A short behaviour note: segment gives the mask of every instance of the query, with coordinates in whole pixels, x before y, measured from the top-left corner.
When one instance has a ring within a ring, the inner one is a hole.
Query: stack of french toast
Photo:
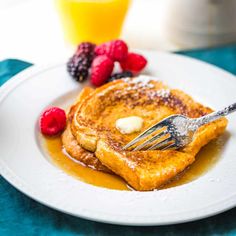
[[[138,135],[149,127],[166,117],[175,114],[181,114],[193,118],[201,117],[212,112],[213,110],[194,101],[190,96],[179,90],[175,89],[171,89],[161,82],[149,77],[139,76],[141,77],[119,79],[108,83],[96,89],[86,87],[81,91],[77,100],[71,107],[67,115],[67,126],[62,136],[63,145],[68,154],[85,165],[96,170],[120,176],[135,190],[144,191],[158,189],[182,172],[195,161],[195,156],[203,146],[223,133],[227,125],[227,119],[223,118],[201,127],[196,133],[192,142],[181,149],[177,150],[147,150],[139,151],[123,150],[123,147]],[[132,116],[139,117],[143,121],[140,130],[130,133],[121,132],[116,126],[117,120]]]

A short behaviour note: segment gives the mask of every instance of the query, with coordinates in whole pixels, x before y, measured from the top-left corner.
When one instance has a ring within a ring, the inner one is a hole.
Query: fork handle
[[[211,122],[216,120],[229,114],[235,111],[236,111],[236,103],[235,103],[233,104],[232,104],[228,106],[221,110],[213,112],[209,114],[202,117],[196,119],[196,122],[198,126],[200,126]]]

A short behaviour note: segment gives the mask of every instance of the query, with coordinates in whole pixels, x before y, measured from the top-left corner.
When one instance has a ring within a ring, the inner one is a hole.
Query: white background
[[[75,49],[64,41],[63,34],[54,3],[55,0],[0,0],[0,60],[8,58],[16,58],[39,64],[45,64],[52,63],[56,61],[66,60]],[[128,41],[129,45],[134,48],[142,48],[164,50],[173,50],[180,49],[175,45],[170,43],[165,36],[164,26],[165,24],[164,19],[166,8],[166,4],[167,0],[134,0],[125,22],[122,38]]]

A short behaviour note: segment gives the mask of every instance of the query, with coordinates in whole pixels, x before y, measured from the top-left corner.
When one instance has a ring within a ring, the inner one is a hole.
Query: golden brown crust
[[[78,107],[81,101],[89,94],[94,90],[90,88],[85,88],[81,93],[78,99],[77,98],[76,104],[71,107],[68,114],[67,115],[67,126],[65,130],[62,135],[62,140],[63,146],[68,154],[73,158],[85,165],[91,168],[101,171],[109,173],[111,173],[111,171],[98,160],[94,154],[94,153],[88,151],[82,148],[78,143],[71,131],[71,124],[74,114]]]
[[[191,117],[199,117],[209,113],[213,110],[193,101],[191,97],[178,90],[171,90],[160,82],[151,82],[152,87],[149,86],[139,87],[135,84],[127,83],[121,80],[118,80],[107,84],[97,89],[86,98],[77,113],[72,122],[72,131],[81,145],[86,149],[87,149],[95,153],[97,140],[99,135],[98,133],[107,132],[114,134],[114,138],[123,138],[124,136],[117,131],[114,125],[117,119],[130,115],[134,115],[142,117],[145,120],[143,130],[165,117],[174,114],[182,114]],[[137,134],[127,135],[128,139],[124,140],[126,142],[134,138]],[[169,91],[169,94],[163,95],[159,92],[163,90]]]
[[[107,84],[97,89],[85,99],[77,110],[72,122],[72,131],[79,144],[85,148],[95,153],[96,157],[106,166],[114,172],[122,177],[133,187],[138,190],[151,190],[159,187],[182,171],[195,160],[195,156],[201,147],[224,132],[227,122],[225,118],[204,126],[196,133],[194,141],[188,145],[183,150],[173,151],[146,151],[136,152],[122,151],[122,147],[140,133],[136,133],[124,135],[120,133],[115,127],[115,123],[117,119],[134,115],[143,118],[144,122],[141,132],[162,119],[173,114],[182,114],[194,118],[202,116],[212,112],[212,110],[194,101],[191,97],[179,90],[170,89],[160,82],[154,81],[149,81],[146,83],[134,82],[135,78],[130,80],[118,80]]]
[[[68,154],[73,158],[85,165],[91,168],[96,170],[101,171],[108,173],[112,173],[108,168],[101,163],[93,153],[86,150],[79,145],[77,141],[72,134],[70,128],[70,124],[68,124],[65,130],[62,135],[62,140],[63,146]]]
[[[103,163],[115,173],[121,176],[135,189],[140,191],[151,190],[155,189],[162,185],[166,182],[174,177],[185,169],[189,165],[194,162],[194,156],[176,151],[167,150],[165,151],[150,151],[128,152],[124,152],[118,151],[114,149],[107,143],[103,140],[98,140],[97,146],[96,155],[102,163]]]

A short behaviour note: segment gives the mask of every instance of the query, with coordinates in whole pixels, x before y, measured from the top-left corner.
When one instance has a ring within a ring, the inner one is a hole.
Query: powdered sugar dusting
[[[128,161],[127,165],[128,163],[128,166],[132,169],[130,170],[135,170],[136,166],[136,164],[134,162]]]
[[[141,75],[140,76],[133,78],[124,78],[123,81],[130,84],[131,86],[132,84],[132,87],[128,87],[127,90],[142,88],[152,88],[155,86],[150,82],[153,81],[153,78],[149,76]]]
[[[151,100],[152,99],[153,99],[157,97],[163,98],[167,98],[169,97],[171,93],[170,89],[159,89],[161,90],[154,91],[154,90],[149,92],[149,94],[148,94]]]
[[[142,83],[147,84],[152,81],[153,81],[153,78],[149,76],[143,75],[139,75],[141,76],[136,77],[131,81],[134,83]]]
[[[162,90],[158,90],[156,93],[157,96],[165,98],[168,98],[170,94],[170,90],[168,89],[160,89]]]

